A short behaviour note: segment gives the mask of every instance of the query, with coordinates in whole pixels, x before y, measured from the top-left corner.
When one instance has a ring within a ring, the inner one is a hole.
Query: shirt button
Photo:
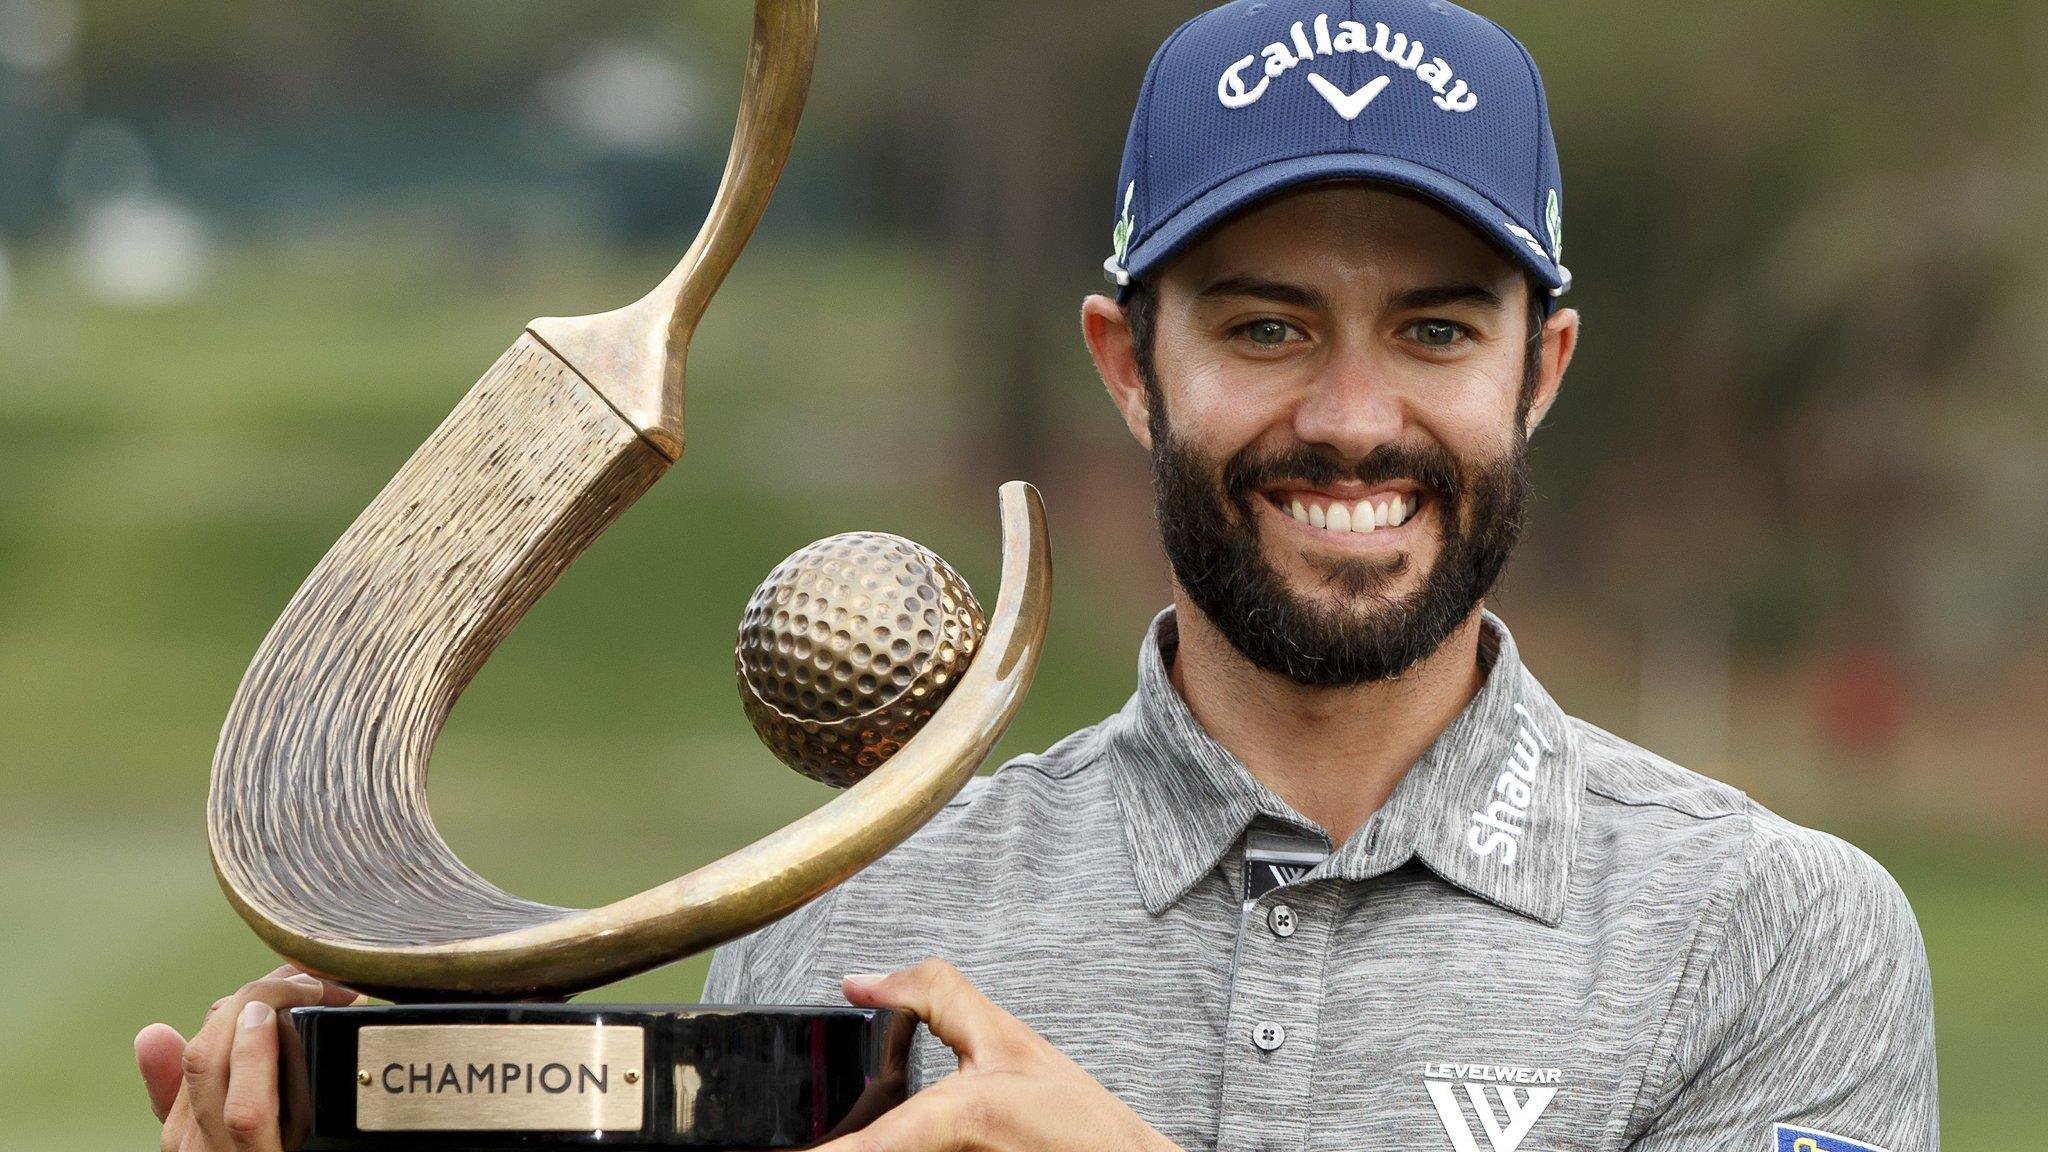
[[[1263,1023],[1253,1026],[1252,1037],[1255,1045],[1262,1051],[1271,1052],[1281,1047],[1285,1040],[1285,1029],[1280,1025],[1272,1023]]]
[[[1269,928],[1274,935],[1283,938],[1291,937],[1295,933],[1297,926],[1296,916],[1290,907],[1284,904],[1276,904],[1269,911],[1267,919]]]

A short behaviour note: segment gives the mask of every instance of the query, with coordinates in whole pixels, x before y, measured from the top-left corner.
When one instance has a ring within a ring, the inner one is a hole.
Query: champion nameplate
[[[642,1128],[645,1090],[643,1029],[635,1026],[522,1025],[397,1025],[365,1028],[358,1034],[357,1127],[363,1131],[564,1131],[635,1130]]]

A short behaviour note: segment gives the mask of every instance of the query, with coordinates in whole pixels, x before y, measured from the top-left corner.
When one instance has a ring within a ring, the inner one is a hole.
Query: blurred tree
[[[1877,632],[1918,657],[1981,661],[2017,628],[2038,636],[2045,594],[2028,572],[2048,547],[2042,444],[2040,218],[2048,62],[2041,5],[2012,0],[1732,1],[1712,7],[1500,0],[1474,5],[1516,31],[1546,68],[1567,175],[1567,229],[1589,335],[1569,394],[1537,448],[1546,522],[1523,563],[1549,573],[1537,586],[1592,587],[1697,658],[1647,662],[1714,666],[1717,650],[1771,656]],[[5,216],[17,234],[58,218],[24,200],[76,124],[108,115],[138,123],[165,154],[166,181],[243,227],[266,218],[262,197],[374,198],[382,212],[454,187],[483,247],[517,242],[520,219],[689,222],[664,206],[702,193],[721,158],[723,135],[708,130],[685,158],[607,168],[574,160],[564,130],[533,128],[546,80],[610,42],[666,53],[705,76],[704,121],[730,117],[732,62],[749,20],[745,3],[563,5],[530,0],[209,5],[91,0],[75,66],[22,96],[19,78],[2,75]],[[1061,394],[1087,377],[1073,334],[1076,298],[1100,286],[1114,168],[1148,54],[1199,0],[1014,4],[865,0],[827,3],[818,82],[797,170],[777,208],[818,228],[851,229],[930,256],[953,311],[934,331],[972,367],[959,381],[973,442],[960,456],[977,472],[1041,476],[1074,466]]]
[[[843,33],[859,39],[860,81],[885,89],[884,105],[897,124],[892,224],[942,253],[942,269],[956,293],[957,322],[980,371],[960,383],[974,395],[972,466],[983,475],[1042,475],[1051,469],[1053,394],[1069,386],[1080,295],[1100,285],[1093,273],[1108,248],[1109,202],[1129,114],[1149,53],[1187,13],[1186,5],[1152,0],[1105,6],[1085,0],[1056,0],[1030,5],[950,5],[890,0],[863,9],[863,20]]]

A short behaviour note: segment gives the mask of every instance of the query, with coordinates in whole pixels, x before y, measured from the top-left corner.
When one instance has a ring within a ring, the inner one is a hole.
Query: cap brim
[[[1554,297],[1570,286],[1570,275],[1505,209],[1453,178],[1410,161],[1374,154],[1346,152],[1316,155],[1274,162],[1233,177],[1183,207],[1131,250],[1123,264],[1132,283],[1152,274],[1207,230],[1237,212],[1277,192],[1305,183],[1344,178],[1367,179],[1392,184],[1427,196],[1455,212],[1525,270]],[[1117,292],[1119,301],[1129,295],[1128,283]]]

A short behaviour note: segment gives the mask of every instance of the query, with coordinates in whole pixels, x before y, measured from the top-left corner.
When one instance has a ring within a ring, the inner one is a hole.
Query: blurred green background
[[[106,1151],[153,1146],[128,1038],[158,1017],[189,1030],[210,1001],[273,962],[219,897],[206,860],[201,814],[212,741],[250,652],[311,565],[528,318],[612,308],[653,284],[693,231],[724,155],[749,13],[744,3],[238,3],[0,0],[0,767],[0,1144]],[[1568,229],[1587,337],[1558,409],[1536,442],[1537,522],[1498,601],[1534,667],[1569,709],[1862,844],[1895,872],[1921,917],[1935,977],[1947,1147],[1966,1150],[2038,1145],[2048,1106],[2014,1077],[2048,1049],[2048,388],[2048,12],[2023,0],[1729,0],[1721,5],[1480,2],[1545,65],[1566,172]],[[1022,475],[1047,493],[1060,572],[1052,649],[1006,753],[1038,748],[1121,705],[1143,623],[1166,598],[1143,465],[1093,381],[1074,321],[1108,243],[1113,172],[1145,59],[1196,2],[827,0],[816,90],[783,191],[699,335],[690,365],[690,453],[539,605],[463,699],[435,756],[434,812],[463,856],[514,891],[555,902],[596,902],[660,881],[777,826],[825,798],[755,743],[730,687],[730,639],[751,586],[792,549],[831,532],[872,527],[921,539],[993,592],[996,482]],[[686,1001],[699,991],[702,957],[596,995]]]

